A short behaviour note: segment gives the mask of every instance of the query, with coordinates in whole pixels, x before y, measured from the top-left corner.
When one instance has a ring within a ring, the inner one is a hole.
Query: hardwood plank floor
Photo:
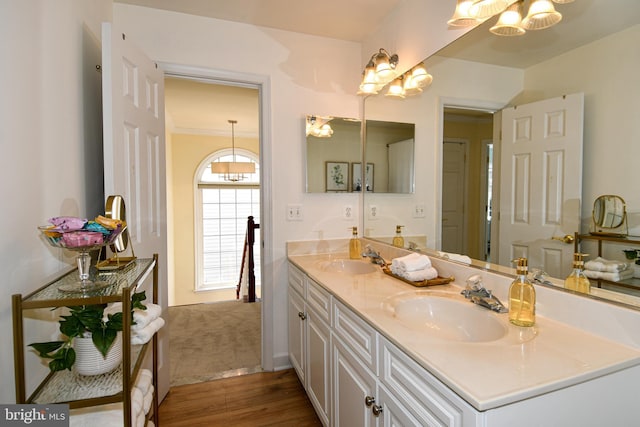
[[[250,427],[259,426],[293,426],[297,427],[322,425],[313,408],[293,369],[274,372],[263,372],[195,384],[172,387],[159,409],[159,427],[198,426]]]

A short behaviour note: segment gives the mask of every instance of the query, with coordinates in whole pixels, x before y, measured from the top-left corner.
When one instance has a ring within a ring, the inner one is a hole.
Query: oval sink
[[[497,340],[505,336],[508,331],[506,327],[497,317],[495,313],[477,306],[466,300],[459,300],[450,295],[434,293],[425,291],[421,293],[413,292],[407,295],[396,296],[384,303],[385,308],[396,318],[407,326],[420,330],[428,330],[429,335],[450,341],[469,342],[485,342]]]
[[[366,274],[374,272],[377,270],[376,265],[372,263],[358,260],[346,259],[338,259],[330,261],[325,261],[320,264],[320,269],[324,271],[341,273],[353,275]]]

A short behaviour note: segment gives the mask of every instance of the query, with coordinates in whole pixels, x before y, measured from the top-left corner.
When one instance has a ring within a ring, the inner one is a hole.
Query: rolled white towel
[[[162,314],[162,309],[159,305],[152,303],[146,303],[147,310],[135,309],[133,311],[133,321],[136,323],[131,326],[132,330],[141,329],[145,327]],[[108,314],[113,314],[122,311],[122,302],[116,302],[107,306],[104,311],[105,320]]]
[[[619,272],[625,270],[630,266],[628,264],[623,262],[605,259],[601,257],[597,257],[592,260],[585,262],[585,268],[592,271],[613,272]]]
[[[144,344],[148,342],[158,330],[164,326],[165,322],[163,318],[159,317],[151,322],[151,323],[144,328],[137,330],[132,330],[131,344]]]
[[[152,404],[153,400],[154,387],[152,385],[144,396],[143,403],[143,412],[144,414],[148,414]]]
[[[152,385],[152,374],[150,370],[146,369],[142,369],[139,373],[134,385],[137,388],[141,391],[143,395],[147,394],[150,386]]]
[[[391,270],[396,274],[400,275],[405,272],[417,271],[431,267],[431,261],[428,256],[416,253],[412,253],[403,257],[395,258],[392,261]]]
[[[585,268],[584,273],[588,278],[595,279],[603,279],[616,282],[632,278],[634,274],[634,270],[631,268],[622,271],[614,272],[608,272],[588,270]]]
[[[438,255],[446,259],[453,261],[461,262],[467,264],[471,264],[471,258],[465,255],[458,254],[454,253],[450,253],[439,251],[438,250]]]
[[[402,277],[410,281],[417,282],[433,279],[438,277],[438,273],[436,269],[431,267],[420,270],[406,272],[400,277]]]
[[[137,388],[133,386],[131,393],[131,399],[132,419],[135,420],[139,413],[143,412],[144,396],[142,392]]]

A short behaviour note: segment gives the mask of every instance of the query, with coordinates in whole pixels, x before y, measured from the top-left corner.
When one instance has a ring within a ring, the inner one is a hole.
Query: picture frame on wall
[[[361,162],[355,162],[351,164],[352,174],[351,187],[351,191],[356,192],[362,191],[362,179]],[[364,187],[367,192],[374,192],[374,163],[367,163],[365,174],[365,180]]]
[[[349,187],[349,162],[325,161],[325,171],[326,191],[329,192],[333,191],[337,192],[344,191],[348,191]]]

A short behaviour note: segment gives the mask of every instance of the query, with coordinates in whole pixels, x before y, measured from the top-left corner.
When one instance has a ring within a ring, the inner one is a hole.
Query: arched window
[[[235,182],[225,181],[222,176],[211,172],[210,163],[220,161],[234,161],[231,149],[220,150],[207,157],[198,167],[195,178],[195,202],[196,280],[195,291],[235,288],[239,280],[248,216],[253,216],[255,223],[260,224],[260,206],[259,163],[257,156],[253,152],[235,148],[235,160],[255,163],[256,173],[246,175],[246,179]],[[260,284],[260,245],[255,243],[254,248],[256,285]]]

